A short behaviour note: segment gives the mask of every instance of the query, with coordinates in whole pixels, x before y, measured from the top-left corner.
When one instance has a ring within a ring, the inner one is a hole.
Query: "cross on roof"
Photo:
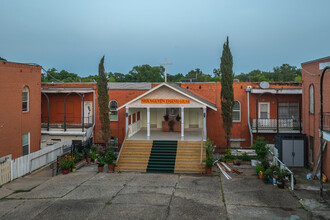
[[[165,58],[165,62],[163,63],[159,63],[165,65],[165,82],[167,82],[167,65],[169,65],[173,63],[169,63],[167,62],[167,58]]]

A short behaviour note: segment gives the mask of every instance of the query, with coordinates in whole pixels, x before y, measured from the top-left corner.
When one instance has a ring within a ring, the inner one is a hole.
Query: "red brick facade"
[[[0,61],[0,92],[1,96],[0,103],[0,157],[1,157],[11,154],[14,159],[23,155],[22,136],[25,133],[30,133],[30,153],[34,152],[40,149],[41,129],[41,70],[41,66],[15,63]],[[26,113],[22,111],[22,92],[25,85],[29,91],[29,109]]]
[[[221,83],[181,83],[181,87],[186,89],[196,94],[210,102],[216,104],[218,110],[207,109],[207,136],[218,146],[223,148],[226,144],[225,135],[222,125],[220,96],[221,88]],[[248,118],[247,108],[248,108],[247,98],[248,94],[246,90],[249,85],[253,89],[259,89],[259,83],[247,83],[234,83],[234,92],[235,100],[239,101],[241,109],[241,118],[240,122],[233,122],[232,134],[231,139],[242,139],[241,144],[242,147],[250,147],[251,141],[250,131],[248,125],[248,121],[257,117],[256,105],[256,101],[259,94],[250,94],[250,100],[249,104],[250,108],[250,118]],[[119,107],[146,92],[148,90],[109,90],[109,101],[116,100]],[[125,136],[125,109],[118,110],[118,121],[114,121],[110,122],[110,127],[112,131],[112,136],[118,137],[120,145]],[[259,102],[270,101],[270,118],[276,119],[277,114],[276,110],[277,103],[275,98],[270,95],[264,95],[259,98]],[[42,88],[55,87],[93,87],[96,91],[96,83],[72,83],[70,84],[43,84]],[[101,132],[98,112],[97,91],[96,92],[95,102],[96,110],[96,122],[94,132],[94,141],[97,143],[101,143]],[[301,95],[276,95],[279,102],[295,102],[299,103],[299,112],[301,108]],[[301,84],[293,83],[270,83],[270,89],[301,89]],[[259,136],[264,136],[270,143],[274,143],[275,132],[271,134],[259,134]],[[73,103],[77,102],[80,106],[80,96],[71,96],[71,102]],[[78,109],[77,112],[73,111],[75,117],[81,117],[81,108],[75,106],[74,109]],[[59,111],[63,112],[63,103],[58,110],[50,110],[53,111]],[[44,117],[46,109],[43,103],[42,114]],[[153,87],[159,84],[154,82]],[[63,101],[63,96],[58,99]],[[256,139],[256,133],[252,136]],[[55,101],[52,99],[51,103]],[[51,114],[57,114],[56,112]]]
[[[302,66],[303,96],[303,105],[304,107],[302,111],[303,119],[303,133],[308,136],[308,161],[310,166],[313,167],[317,160],[317,157],[320,151],[320,130],[319,132],[320,124],[320,76],[324,67],[320,67],[320,63],[330,63],[330,57],[319,59],[319,60],[304,63],[300,66]],[[323,88],[323,112],[329,115],[330,109],[330,70],[328,70],[324,77]],[[324,153],[324,172],[327,177],[330,177],[330,158],[329,141],[327,147]],[[312,85],[314,88],[314,112],[310,110],[310,89]],[[329,123],[328,121],[325,121],[324,124]]]

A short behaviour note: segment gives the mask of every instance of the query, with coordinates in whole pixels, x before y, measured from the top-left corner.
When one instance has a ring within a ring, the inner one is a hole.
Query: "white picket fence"
[[[0,163],[0,186],[10,181],[11,181],[11,162],[9,161],[5,161],[4,163]]]
[[[63,152],[63,148],[70,145],[68,141],[63,141],[47,147],[40,150],[24,156],[14,159],[16,160],[11,160],[11,180],[15,179],[42,167],[48,164],[49,164],[57,159],[57,156],[61,155]]]

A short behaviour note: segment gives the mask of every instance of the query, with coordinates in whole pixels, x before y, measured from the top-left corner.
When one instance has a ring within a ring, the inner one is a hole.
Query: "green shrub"
[[[91,152],[96,154],[98,150],[98,149],[97,145],[93,144],[91,147]]]
[[[113,164],[115,159],[115,155],[113,151],[109,150],[111,151],[108,151],[105,155],[104,159],[105,163],[109,165]]]
[[[250,147],[253,149],[254,149],[257,155],[257,159],[261,160],[265,160],[268,154],[268,152],[269,148],[266,146],[267,144],[263,137],[257,137],[256,143]]]

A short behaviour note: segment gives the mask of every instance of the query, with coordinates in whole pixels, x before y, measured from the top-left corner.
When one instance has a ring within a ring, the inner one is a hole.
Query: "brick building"
[[[327,57],[319,59],[306,62],[301,64],[302,70],[302,80],[303,84],[302,88],[303,94],[303,100],[302,102],[304,107],[302,112],[303,120],[303,133],[308,136],[308,162],[311,167],[313,167],[317,161],[318,156],[320,152],[320,144],[321,146],[320,137],[320,82],[321,74],[323,70],[326,66],[330,66],[330,57]],[[323,136],[325,141],[327,141],[327,147],[325,148],[323,160],[324,159],[323,167],[324,165],[324,172],[327,177],[330,177],[330,152],[329,148],[330,134],[330,76],[330,70],[328,70],[324,76],[323,87],[323,121],[324,129]]]
[[[226,143],[224,131],[222,125],[220,99],[221,83],[210,83],[180,83],[176,84],[144,83],[108,83],[110,113],[110,126],[113,136],[117,138],[120,146],[125,136],[126,128],[130,127],[132,139],[141,135],[148,139],[148,125],[149,127],[149,138],[153,139],[152,135],[162,130],[163,116],[172,111],[172,117],[179,115],[183,119],[177,134],[180,139],[188,138],[188,136],[182,138],[182,133],[187,135],[191,131],[196,131],[195,138],[200,139],[204,128],[204,135],[211,139],[219,147],[224,147]],[[242,83],[234,82],[235,105],[233,126],[231,140],[232,147],[250,147],[253,140],[258,136],[263,136],[273,145],[275,135],[279,133],[301,133],[301,83],[271,83],[261,88],[260,83]],[[82,99],[80,95],[84,94],[85,100],[92,100],[92,122],[90,126],[94,128],[94,139],[95,143],[102,143],[98,110],[96,83],[68,83],[56,84],[44,83],[42,87],[42,92],[48,94],[50,111],[49,115],[50,131],[46,132],[47,104],[46,96],[42,96],[42,109],[43,135],[51,135],[56,129],[59,135],[70,135],[64,131],[64,97],[70,93],[67,99],[67,123],[71,125],[71,130],[82,128]],[[141,99],[147,94],[151,94],[149,99],[155,99],[161,97],[165,99],[188,99],[197,102],[193,105],[183,104],[174,105],[150,103],[141,104]],[[128,106],[130,102],[139,97],[138,104]],[[60,140],[59,136],[55,138],[45,138],[48,140],[55,139]],[[83,88],[87,92],[89,88],[89,93],[82,93]],[[205,125],[203,119],[205,112]]]
[[[4,61],[0,61],[0,92],[1,96],[0,101],[0,157],[11,155],[13,159],[36,151],[40,149],[41,131],[41,100],[40,96],[41,86],[41,66],[34,64],[24,64]]]

